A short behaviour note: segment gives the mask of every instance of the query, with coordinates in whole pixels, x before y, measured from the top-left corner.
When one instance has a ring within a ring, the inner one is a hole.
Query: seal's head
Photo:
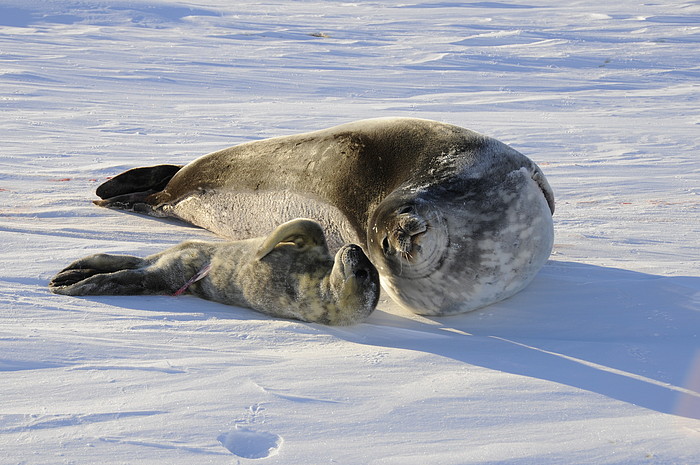
[[[440,288],[440,283],[435,281],[435,274],[440,273],[449,255],[450,237],[443,211],[417,196],[392,195],[383,201],[375,211],[370,221],[368,231],[368,247],[370,258],[379,271],[383,286],[393,299],[417,313],[429,313],[442,307],[441,291],[435,285]]]
[[[336,254],[334,258],[330,255],[322,228],[317,222],[307,219],[296,219],[281,225],[263,241],[256,253],[255,261],[245,272],[255,277],[248,300],[254,300],[256,305],[268,313],[273,313],[273,308],[283,309],[287,316],[305,321],[333,325],[347,325],[359,322],[371,314],[377,305],[380,289],[379,274],[360,247],[354,244],[344,245]]]
[[[547,259],[551,251],[553,236],[551,212],[541,188],[525,168],[507,173],[500,183],[490,179],[466,179],[457,183],[428,186],[424,189],[396,190],[377,206],[368,225],[368,248],[370,258],[380,273],[382,285],[394,300],[415,313],[430,315],[445,315],[470,311],[511,296],[529,283]]]

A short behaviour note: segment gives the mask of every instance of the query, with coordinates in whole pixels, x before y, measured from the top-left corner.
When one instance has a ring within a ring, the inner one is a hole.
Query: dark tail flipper
[[[149,264],[143,259],[138,257],[102,254],[95,254],[73,262],[52,278],[49,284],[50,291],[58,294],[71,295],[114,295],[147,294],[146,279],[147,275],[142,269]]]
[[[170,180],[182,167],[181,165],[160,165],[151,167],[144,167],[131,169],[105,182],[97,188],[96,193],[102,200],[93,202],[100,206],[135,211],[148,214],[152,213],[152,206],[148,204],[147,198],[152,194],[163,190]]]
[[[170,180],[182,167],[182,165],[157,165],[159,166],[135,168],[118,175],[102,184],[96,189],[96,194],[104,200],[123,195],[149,191],[156,192],[162,190]]]

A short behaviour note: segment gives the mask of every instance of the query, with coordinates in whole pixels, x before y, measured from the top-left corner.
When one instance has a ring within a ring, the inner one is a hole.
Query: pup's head
[[[379,295],[379,277],[376,269],[359,246],[352,244],[343,246],[334,257],[330,255],[322,228],[317,222],[307,219],[295,219],[279,226],[262,242],[255,255],[255,260],[268,278],[264,312],[306,321],[334,325],[349,325],[363,320],[375,309]]]

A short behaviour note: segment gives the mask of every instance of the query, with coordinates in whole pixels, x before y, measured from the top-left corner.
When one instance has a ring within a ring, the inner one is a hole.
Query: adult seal
[[[362,243],[380,274],[382,285],[392,298],[417,314],[446,315],[470,311],[511,296],[527,285],[549,257],[553,243],[554,194],[540,168],[527,157],[499,141],[461,127],[423,119],[393,118],[358,121],[318,131],[250,142],[205,155],[184,166],[170,165],[131,169],[98,187],[98,205],[141,212],[154,216],[177,218],[235,240],[259,235],[295,217],[313,218],[322,224],[332,250],[344,243]]]

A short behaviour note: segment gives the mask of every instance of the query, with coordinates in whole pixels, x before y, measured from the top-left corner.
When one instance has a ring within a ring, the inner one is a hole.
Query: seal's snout
[[[346,310],[342,311],[348,318],[347,322],[338,324],[349,324],[365,318],[375,309],[379,298],[380,288],[379,273],[364,252],[362,248],[354,244],[349,244],[344,246],[337,252],[331,278],[331,282],[339,305]]]
[[[412,262],[415,258],[416,254],[421,250],[420,243],[422,236],[429,230],[430,226],[427,220],[416,211],[416,207],[412,205],[405,205],[395,211],[393,225],[388,229],[381,242],[382,252],[387,257],[391,257],[397,255],[399,259],[408,262]]]
[[[378,278],[378,273],[376,269],[359,245],[350,244],[343,247],[338,253],[339,262],[341,263],[343,272],[346,279],[354,278],[361,283],[366,283]]]

